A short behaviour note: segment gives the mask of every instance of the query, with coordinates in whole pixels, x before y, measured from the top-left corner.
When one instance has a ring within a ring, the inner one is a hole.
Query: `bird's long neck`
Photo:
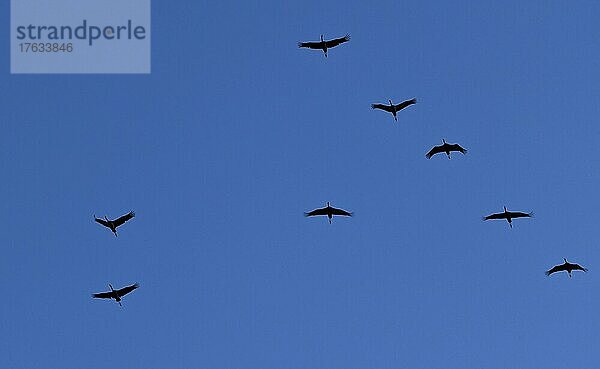
[[[324,40],[323,35],[320,35],[320,41],[323,42]]]
[[[330,207],[330,202],[327,202],[327,207]]]
[[[390,106],[394,106],[393,105],[391,98],[389,101],[388,99]]]
[[[445,143],[446,145],[446,143],[445,139],[442,139],[444,145]]]
[[[504,207],[504,212],[507,213],[508,213],[507,209],[504,205],[503,209]]]
[[[564,262],[567,263],[568,263],[567,259],[565,258],[563,258]]]

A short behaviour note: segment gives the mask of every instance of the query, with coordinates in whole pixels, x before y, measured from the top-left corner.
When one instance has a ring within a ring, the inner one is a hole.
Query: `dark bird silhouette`
[[[399,104],[395,105],[393,104],[391,100],[387,100],[389,101],[389,105],[379,104],[371,104],[372,109],[378,109],[386,111],[392,113],[392,114],[396,122],[397,120],[397,112],[411,105],[416,104],[417,100],[414,98],[410,100],[407,100]]]
[[[567,271],[569,277],[573,277],[572,276],[571,272],[574,270],[580,270],[587,273],[587,269],[577,264],[569,263],[566,258],[562,258],[564,259],[564,263],[560,265],[556,265],[544,273],[548,276],[549,276],[554,273],[562,271]]]
[[[513,212],[507,211],[506,207],[504,205],[504,212],[500,213],[496,213],[483,217],[483,220],[503,219],[507,220],[510,227],[512,228],[512,219],[515,218],[528,217],[532,217],[534,213]]]
[[[132,291],[138,288],[139,284],[135,283],[135,284],[122,288],[118,290],[114,290],[111,284],[108,285],[111,291],[107,292],[97,293],[92,294],[92,298],[102,298],[115,299],[121,307],[121,298]]]
[[[434,146],[426,155],[426,156],[429,160],[434,154],[445,152],[449,159],[451,158],[450,153],[453,151],[461,152],[463,155],[466,154],[467,150],[462,147],[458,144],[450,144],[446,143],[445,139],[442,139],[443,143],[443,144],[438,146]]]
[[[329,223],[331,224],[333,215],[346,216],[353,216],[353,213],[344,210],[331,207],[329,202],[327,202],[327,206],[323,208],[316,209],[312,211],[306,213],[306,211],[304,214],[306,217],[322,215],[326,215],[329,219]]]
[[[299,42],[297,47],[303,48],[318,49],[323,50],[325,57],[327,57],[327,53],[328,49],[337,46],[350,40],[350,34],[343,37],[331,40],[324,41],[322,34],[320,37],[320,42]]]
[[[97,218],[94,216],[95,221],[104,226],[108,228],[113,232],[116,237],[117,235],[116,228],[120,226],[126,222],[134,217],[135,217],[135,213],[133,211],[114,220],[109,220],[105,215],[105,219]]]

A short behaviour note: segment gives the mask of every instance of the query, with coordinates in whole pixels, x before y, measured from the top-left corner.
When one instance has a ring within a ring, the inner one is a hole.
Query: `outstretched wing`
[[[350,36],[348,33],[346,36],[339,38],[327,41],[325,41],[325,44],[327,48],[331,48],[337,46],[350,40]]]
[[[115,227],[117,227],[121,225],[127,221],[135,217],[135,213],[133,211],[126,214],[124,215],[113,221],[113,222],[115,225]]]
[[[510,212],[511,217],[514,218],[527,217],[531,217],[533,216],[533,212],[529,213],[519,212]]]
[[[139,284],[135,283],[135,284],[116,290],[117,294],[122,297],[123,296],[129,293],[139,287]]]
[[[333,215],[348,216],[352,216],[353,214],[354,213],[348,212],[342,209],[332,208],[331,207],[331,211]]]
[[[388,112],[392,112],[392,107],[388,105],[380,104],[371,104],[372,109],[380,109]]]
[[[109,223],[106,221],[102,219],[94,217],[94,220],[98,223],[106,227],[110,228]]]
[[[302,48],[321,49],[323,48],[322,43],[320,42],[298,42],[298,47]]]
[[[564,271],[565,269],[564,264],[562,265],[557,265],[545,272],[546,275],[548,276],[556,272]]]
[[[403,109],[411,105],[416,104],[417,101],[416,98],[413,98],[413,99],[405,101],[399,104],[395,105],[396,110],[398,111]]]
[[[457,151],[463,153],[461,154],[466,154],[467,150],[462,147],[458,144],[451,144],[453,145],[449,145],[451,151]]]
[[[327,208],[320,208],[309,212],[305,212],[304,214],[306,217],[313,216],[323,215],[327,215]]]
[[[101,293],[96,293],[92,294],[92,297],[97,298],[112,298],[113,296],[112,292],[105,292]]]
[[[426,155],[426,156],[429,160],[432,156],[436,154],[444,151],[442,147],[443,146],[434,146]]]
[[[506,219],[506,217],[505,213],[496,213],[483,217],[483,220],[503,219]]]
[[[575,270],[580,270],[585,272],[589,271],[587,269],[583,267],[578,264],[572,264],[572,268]]]

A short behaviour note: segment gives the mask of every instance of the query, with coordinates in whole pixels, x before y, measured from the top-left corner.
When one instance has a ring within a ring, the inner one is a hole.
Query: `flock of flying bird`
[[[320,50],[324,52],[325,57],[327,57],[328,49],[335,47],[350,40],[350,35],[330,40],[325,40],[321,34],[319,42],[298,42],[299,48],[306,48]],[[435,146],[425,155],[428,160],[437,153],[445,153],[450,160],[452,152],[459,152],[466,155],[467,150],[458,144],[449,144],[442,138],[442,145]],[[391,113],[396,121],[398,112],[412,105],[416,104],[417,100],[414,98],[397,104],[393,104],[392,99],[388,100],[389,105],[383,104],[371,104],[372,109],[379,109]],[[331,207],[328,201],[327,206],[323,208],[319,208],[305,213],[307,217],[320,215],[327,216],[330,224],[334,215],[343,216],[352,216],[352,213],[342,209]],[[483,217],[483,221],[488,220],[505,219],[512,229],[512,220],[517,218],[532,217],[533,213],[516,212],[508,211],[505,206],[503,212],[491,214]],[[562,271],[566,271],[571,278],[573,269],[587,272],[587,269],[577,264],[570,263],[564,257],[564,263],[553,267],[545,272],[548,276],[554,273]]]
[[[110,291],[106,292],[92,294],[92,297],[96,298],[113,299],[117,302],[122,306],[121,302],[121,298],[134,290],[140,286],[136,283],[117,290],[114,289],[111,284],[108,284]],[[130,212],[114,220],[109,220],[105,215],[104,219],[98,218],[94,215],[94,220],[98,223],[110,229],[117,238],[118,235],[116,229],[123,224],[129,220],[135,217],[135,212]]]
[[[298,42],[299,48],[307,48],[321,50],[324,52],[324,56],[327,57],[328,49],[332,48],[349,41],[351,36],[347,35],[340,38],[329,40],[324,40],[322,34],[319,42]],[[354,214],[345,210],[333,207],[327,201],[327,206],[303,213],[306,217],[319,216],[327,216],[331,225],[333,216],[346,216],[350,217]],[[116,290],[109,284],[110,291],[92,294],[92,297],[97,298],[113,299],[121,305],[122,297],[138,288],[140,284],[136,283]],[[442,138],[442,145],[435,146],[425,155],[428,160],[437,153],[445,153],[450,160],[452,152],[459,152],[466,155],[467,150],[458,144],[449,144]],[[512,229],[512,220],[518,218],[529,218],[533,216],[533,213],[516,212],[508,211],[504,206],[504,211],[499,213],[494,213],[483,217],[483,220],[490,220],[505,219]],[[117,228],[136,216],[134,212],[130,212],[114,220],[110,220],[105,216],[103,220],[94,216],[94,220],[98,223],[110,229],[117,238]],[[416,104],[417,100],[414,98],[397,104],[393,104],[390,98],[389,105],[383,104],[371,104],[372,109],[378,109],[391,113],[396,121],[398,112],[407,107]],[[566,271],[571,278],[573,270],[578,270],[586,272],[588,270],[578,264],[570,263],[564,258],[564,263],[553,267],[544,273],[548,276],[557,272]]]

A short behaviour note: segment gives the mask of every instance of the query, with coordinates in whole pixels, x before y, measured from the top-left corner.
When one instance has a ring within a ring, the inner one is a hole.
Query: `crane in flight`
[[[114,290],[111,284],[108,284],[110,291],[108,292],[96,293],[92,294],[92,298],[102,298],[115,299],[115,301],[119,303],[120,306],[122,306],[121,301],[122,297],[139,287],[139,283],[135,283],[135,284],[128,286],[122,288],[117,290]]]
[[[483,217],[483,220],[505,219],[507,220],[510,227],[512,228],[512,219],[516,218],[527,217],[532,217],[534,213],[514,212],[508,211],[504,205],[504,212],[498,213],[496,213]]]
[[[416,104],[417,101],[416,98],[412,98],[414,99],[407,100],[401,103],[395,105],[393,104],[391,99],[387,101],[389,101],[389,105],[381,104],[371,104],[372,109],[378,109],[386,111],[391,113],[396,121],[397,121],[397,112],[411,105]]]
[[[117,233],[116,228],[120,226],[126,222],[134,217],[135,217],[135,213],[132,211],[114,220],[109,220],[105,215],[104,219],[94,217],[95,221],[100,224],[108,228],[113,232],[116,237]]]
[[[583,267],[578,264],[569,263],[566,258],[562,258],[564,259],[564,263],[553,267],[544,273],[548,276],[549,276],[554,273],[562,271],[567,271],[569,277],[573,277],[572,276],[571,272],[574,270],[580,270],[587,273],[587,269]]]
[[[343,37],[325,41],[322,34],[319,42],[299,42],[298,45],[299,48],[303,48],[318,49],[323,50],[325,57],[327,57],[327,53],[328,49],[337,46],[350,40],[350,35],[348,34]]]
[[[459,152],[460,152],[464,155],[468,151],[462,147],[458,144],[450,144],[446,143],[445,139],[442,139],[443,143],[442,145],[434,146],[426,155],[427,159],[429,159],[434,155],[438,153],[445,153],[447,154],[449,160],[451,158],[450,153],[454,151]]]
[[[313,216],[326,215],[329,220],[330,225],[334,215],[343,216],[353,216],[353,213],[344,210],[331,207],[329,202],[327,202],[327,206],[323,208],[316,209],[309,212],[305,212],[304,215],[307,217]]]

